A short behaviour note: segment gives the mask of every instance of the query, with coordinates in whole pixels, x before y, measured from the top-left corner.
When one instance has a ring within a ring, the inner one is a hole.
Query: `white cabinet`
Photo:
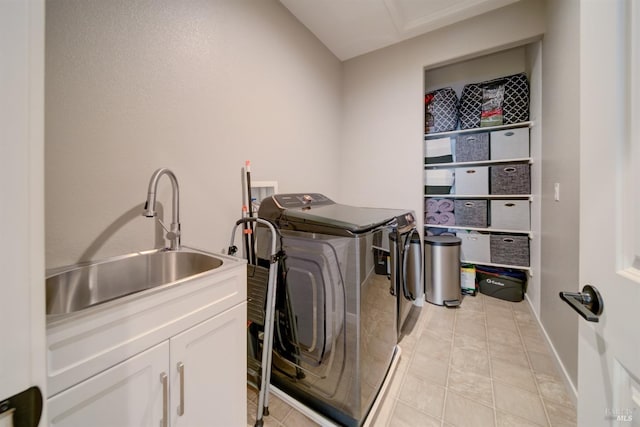
[[[246,303],[243,303],[187,330],[49,399],[48,403],[50,425],[54,427],[117,426],[173,426],[240,426],[246,424],[246,388],[244,380],[246,373],[245,363],[246,348],[243,340]],[[162,423],[166,414],[167,424]]]
[[[169,371],[169,342],[163,342],[49,399],[48,404],[49,426],[54,427],[85,427],[89,425],[96,427],[134,426],[145,427],[159,427],[162,419],[163,409],[163,386],[160,375]]]
[[[171,426],[191,427],[210,426],[246,426],[246,303],[243,303],[172,338],[170,342],[171,382],[170,386],[171,404]]]
[[[246,424],[246,262],[235,258],[216,255],[225,261],[214,273],[197,277],[179,285],[120,304],[111,305],[71,321],[61,321],[47,325],[48,417],[50,426],[136,426],[166,427],[185,426],[242,426]],[[160,379],[166,374],[166,388]]]

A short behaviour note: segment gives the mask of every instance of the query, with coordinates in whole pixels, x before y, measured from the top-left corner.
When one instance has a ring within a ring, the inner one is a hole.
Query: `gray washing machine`
[[[406,233],[413,229],[415,221],[413,211],[355,207],[336,203],[322,194],[274,194],[261,201],[258,216],[269,221],[281,232],[281,247],[286,254],[279,282],[273,358],[272,383],[298,401],[340,425],[359,426],[364,422],[376,398],[396,354],[398,316],[397,293],[387,277],[374,273],[373,235],[394,226],[404,241]],[[257,233],[259,255],[261,237],[259,227]]]

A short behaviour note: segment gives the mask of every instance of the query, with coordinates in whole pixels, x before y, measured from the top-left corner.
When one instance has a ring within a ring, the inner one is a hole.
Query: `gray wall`
[[[46,265],[50,267],[151,248],[162,244],[160,230],[153,221],[140,216],[150,176],[158,167],[169,167],[176,173],[181,187],[181,215],[184,244],[217,251],[227,246],[232,226],[241,213],[241,170],[246,159],[252,161],[252,180],[277,180],[280,192],[312,191],[336,194],[338,186],[336,175],[342,113],[342,64],[276,0],[48,0],[46,6]],[[170,221],[170,184],[166,177],[160,181],[159,201],[164,205],[164,220]]]
[[[541,208],[540,235],[541,268],[537,269],[540,290],[532,304],[544,326],[569,377],[575,384],[577,365],[577,317],[561,303],[558,297],[559,289],[577,289],[578,259],[578,145],[578,100],[574,98],[578,90],[577,1],[549,1],[548,10],[544,1],[523,0],[513,5],[428,34],[345,62],[344,99],[344,147],[341,160],[341,173],[349,177],[350,185],[341,188],[340,197],[360,205],[400,207],[409,207],[420,213],[422,209],[422,113],[423,69],[462,61],[469,58],[529,42],[544,34],[542,48],[534,47],[527,54],[528,58],[539,61],[534,68],[536,80],[542,82],[542,99],[535,99],[540,124],[533,129],[542,140],[542,162],[540,200],[534,201]],[[561,182],[562,198],[560,202],[553,202],[553,182]]]
[[[151,248],[161,244],[159,227],[140,216],[149,177],[158,166],[171,167],[181,183],[183,243],[216,251],[227,245],[231,226],[241,211],[241,168],[247,159],[252,160],[254,180],[278,180],[280,191],[317,191],[332,195],[339,201],[359,205],[422,209],[422,126],[424,69],[527,43],[546,31],[543,46],[543,87],[542,260],[541,297],[535,308],[574,384],[577,370],[577,318],[557,299],[558,290],[578,288],[577,264],[578,250],[578,161],[577,74],[577,0],[550,1],[545,16],[543,0],[524,0],[507,7],[348,61],[342,64],[275,0],[104,1],[96,0],[51,0],[47,1],[46,54],[46,267]],[[164,177],[159,196],[169,221],[170,189]],[[562,184],[562,201],[552,201],[554,181]]]
[[[542,283],[540,318],[573,384],[577,387],[578,351],[578,317],[558,296],[559,291],[580,289],[578,268],[579,246],[579,61],[579,0],[565,0],[561,1],[547,1],[547,28],[543,44],[543,108],[542,199]],[[561,183],[561,201],[554,201],[553,183]]]
[[[497,70],[485,60],[470,61],[462,66],[453,65],[467,60],[526,44],[541,37],[544,32],[544,2],[535,0],[525,0],[512,5],[345,62],[344,93],[344,118],[343,147],[341,159],[341,173],[348,185],[341,187],[340,198],[357,205],[408,208],[421,213],[423,209],[423,95],[424,85],[436,85],[446,80],[457,86],[468,77],[466,65],[477,67],[477,78],[496,77]],[[526,49],[516,49],[496,56],[506,71],[515,73],[526,69],[527,55]],[[529,295],[536,312],[539,304],[539,286],[533,286]],[[429,69],[430,80],[425,82],[425,68]],[[539,284],[539,276],[534,278]]]
[[[544,31],[544,2],[537,0],[523,0],[512,5],[383,49],[346,61],[344,81],[344,114],[343,149],[341,155],[341,174],[350,184],[341,187],[340,198],[358,205],[410,208],[419,213],[422,209],[423,152],[423,107],[424,69],[461,61],[465,59],[523,44],[541,36]]]

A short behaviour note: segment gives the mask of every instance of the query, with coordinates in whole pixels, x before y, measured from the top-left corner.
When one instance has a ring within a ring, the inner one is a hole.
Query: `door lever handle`
[[[599,322],[599,317],[603,310],[604,303],[598,290],[594,287],[590,285],[585,285],[582,290],[582,292],[560,292],[559,295],[561,299],[567,303],[586,320],[592,322]]]

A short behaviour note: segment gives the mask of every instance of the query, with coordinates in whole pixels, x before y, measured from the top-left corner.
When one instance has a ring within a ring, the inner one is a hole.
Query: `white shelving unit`
[[[512,199],[526,199],[530,201],[533,201],[533,196],[529,194],[507,195],[493,195],[489,194],[469,195],[443,194],[429,194],[424,196],[426,198],[439,198],[462,199]]]
[[[485,266],[505,268],[514,269],[525,271],[531,276],[533,275],[530,267],[519,266],[515,266],[506,264],[502,264],[486,262],[482,262],[471,260],[462,260],[462,263],[467,264],[481,265]]]
[[[514,234],[527,234],[531,239],[532,235],[531,231],[527,231],[511,229],[503,229],[487,227],[486,228],[480,227],[456,226],[429,224],[425,224],[425,228],[439,228],[453,230],[481,231],[484,232],[505,233]]]
[[[487,166],[509,164],[533,164],[533,157],[517,157],[519,158],[492,159],[477,161],[430,163],[424,163],[424,170],[450,169],[479,166]],[[530,241],[533,237],[531,229],[515,229],[495,228],[490,226],[484,227],[453,225],[431,224],[426,222],[426,208],[425,210],[425,234],[428,229],[441,229],[461,231],[471,231],[485,233],[501,233],[515,235],[527,235]],[[430,140],[434,140],[446,137],[454,137],[460,135],[484,132],[492,132],[509,129],[531,128],[534,124],[533,120],[521,123],[491,127],[485,127],[426,134],[424,135],[425,145]],[[532,194],[455,194],[428,194],[425,190],[424,199],[435,198],[440,199],[444,198],[457,200],[464,199],[497,200],[522,200],[533,201]],[[520,265],[477,261],[472,259],[461,259],[464,263],[496,267],[515,269],[527,272],[532,277],[532,268]],[[429,185],[425,178],[424,186]],[[426,156],[426,145],[425,147],[425,158]]]
[[[463,129],[451,131],[425,134],[425,138],[431,138],[431,139],[443,137],[445,136],[460,135],[471,133],[475,133],[483,131],[495,131],[526,127],[532,127],[535,123],[531,121],[524,122],[498,126]]]
[[[532,164],[533,162],[531,158],[527,157],[528,158],[499,159],[501,160],[474,161],[470,162],[458,162],[436,163],[425,164],[425,169],[430,168],[444,168],[461,167],[474,166],[493,165],[507,163],[525,163]]]

